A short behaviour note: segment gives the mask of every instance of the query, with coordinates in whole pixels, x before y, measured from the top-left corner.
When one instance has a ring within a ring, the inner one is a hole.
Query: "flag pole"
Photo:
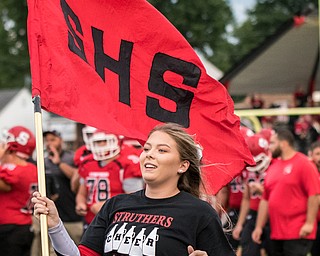
[[[43,142],[42,121],[41,109],[40,96],[36,95],[33,99],[34,106],[35,128],[36,146],[37,162],[38,184],[38,189],[41,195],[42,196],[46,196],[46,188],[45,175]],[[47,215],[43,214],[40,214],[40,228],[41,240],[42,256],[49,256],[49,249],[48,234]]]

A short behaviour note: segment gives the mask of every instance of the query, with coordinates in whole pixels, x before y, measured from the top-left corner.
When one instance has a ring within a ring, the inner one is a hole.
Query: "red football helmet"
[[[126,145],[139,149],[143,148],[142,147],[142,146],[138,140],[131,138],[121,135],[119,135],[118,138],[121,146]]]
[[[86,126],[82,128],[82,130],[83,140],[85,144],[87,149],[90,150],[90,139],[93,134],[97,129],[94,127],[86,125]]]
[[[14,151],[16,152],[18,156],[26,159],[30,156],[31,156],[36,146],[36,143],[35,138],[32,132],[28,129],[22,126],[15,126],[3,132],[3,139],[2,139],[5,144],[7,144],[8,148],[7,150]]]
[[[269,128],[263,128],[259,131],[258,135],[259,134],[268,141],[269,144],[270,140],[271,136],[276,132],[273,129]]]
[[[255,134],[255,135],[247,137],[246,142],[251,153],[256,163],[256,165],[255,166],[247,167],[246,169],[251,172],[257,172],[261,173],[265,171],[268,167],[271,161],[270,153],[269,153],[268,149],[269,145],[268,141],[259,134]]]
[[[253,136],[254,134],[254,132],[250,129],[244,126],[240,126],[240,132],[245,139],[248,137]]]
[[[109,134],[105,132],[100,130],[96,130],[93,134],[89,140],[90,142],[90,148],[93,155],[93,158],[98,161],[102,160],[106,160],[111,158],[119,154],[120,150],[119,140],[117,136],[113,134]]]

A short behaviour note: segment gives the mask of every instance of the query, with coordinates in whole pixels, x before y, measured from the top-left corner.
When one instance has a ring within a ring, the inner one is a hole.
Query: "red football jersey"
[[[264,184],[264,180],[266,175],[266,171],[261,173],[246,171],[244,171],[245,181],[245,183],[249,185],[251,182],[255,182],[259,183],[263,185]],[[258,210],[260,201],[262,197],[262,195],[250,192],[250,209],[256,211]]]
[[[11,185],[12,189],[8,192],[4,192],[0,191],[0,225],[6,224],[27,225],[32,223],[32,214],[33,206],[31,202],[32,194],[38,188],[37,173],[37,169],[35,165],[28,162],[26,166],[19,166],[12,164],[5,164],[0,167],[0,179],[4,180],[6,183]]]
[[[74,154],[74,162],[75,166],[79,167],[82,163],[88,160],[94,159],[93,158],[93,156],[90,150],[87,149],[86,145],[83,145],[77,149]]]
[[[88,210],[94,204],[98,202],[104,201],[114,196],[125,192],[122,186],[124,179],[131,178],[140,178],[142,177],[140,169],[139,160],[138,156],[134,154],[128,154],[128,151],[124,150],[121,150],[119,157],[104,166],[101,165],[101,162],[93,160],[87,161],[83,164],[79,170],[79,174],[83,179],[85,183],[87,190],[87,202]],[[90,223],[93,219],[95,215],[89,210],[85,218],[87,223]]]
[[[298,152],[289,160],[275,160],[269,167],[267,175],[266,175],[263,198],[268,200],[268,207],[271,230],[271,239],[289,240],[290,239],[300,239],[299,232],[305,222],[306,218],[308,197],[319,193],[319,180],[317,171],[314,165],[308,160],[306,156]],[[315,221],[313,232],[305,239],[315,239],[316,231],[316,223]]]
[[[236,177],[229,183],[228,189],[229,189],[228,208],[231,209],[235,209],[239,210],[241,205],[242,198],[244,189],[243,182],[243,177],[240,175]]]

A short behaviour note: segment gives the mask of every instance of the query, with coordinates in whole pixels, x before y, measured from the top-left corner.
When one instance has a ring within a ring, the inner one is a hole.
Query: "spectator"
[[[308,96],[305,91],[302,85],[298,86],[297,86],[296,90],[295,90],[293,95],[294,107],[305,107],[307,103],[308,99]]]
[[[314,124],[317,124],[316,123],[311,115],[303,115],[299,117],[298,118],[294,124],[294,134],[296,139],[297,145],[297,150],[307,155],[307,153],[309,146],[310,145],[318,139],[319,135],[317,130],[315,129]]]
[[[260,109],[264,107],[264,101],[258,93],[254,93],[251,98],[251,107],[254,109]]]

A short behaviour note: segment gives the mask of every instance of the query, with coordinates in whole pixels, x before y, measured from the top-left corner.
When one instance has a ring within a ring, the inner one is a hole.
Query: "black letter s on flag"
[[[176,112],[171,112],[161,107],[159,103],[159,100],[152,97],[147,96],[146,112],[148,116],[162,122],[175,122],[187,128],[190,124],[190,120],[189,113],[194,94],[190,91],[175,87],[167,83],[163,80],[163,76],[166,71],[171,71],[180,75],[183,77],[183,84],[195,88],[197,88],[201,73],[201,69],[194,64],[162,53],[157,53],[154,57],[149,81],[148,85],[149,91],[165,97],[175,102],[177,106],[176,108]]]
[[[68,32],[68,45],[70,50],[81,58],[86,62],[87,62],[87,60],[85,54],[83,42],[79,36],[77,35],[72,26],[70,22],[69,17],[72,19],[76,26],[76,30],[82,35],[83,35],[83,33],[81,25],[79,19],[73,11],[68,5],[65,0],[61,0],[60,3],[64,16],[66,22],[69,29]],[[76,40],[77,44],[75,42]]]

